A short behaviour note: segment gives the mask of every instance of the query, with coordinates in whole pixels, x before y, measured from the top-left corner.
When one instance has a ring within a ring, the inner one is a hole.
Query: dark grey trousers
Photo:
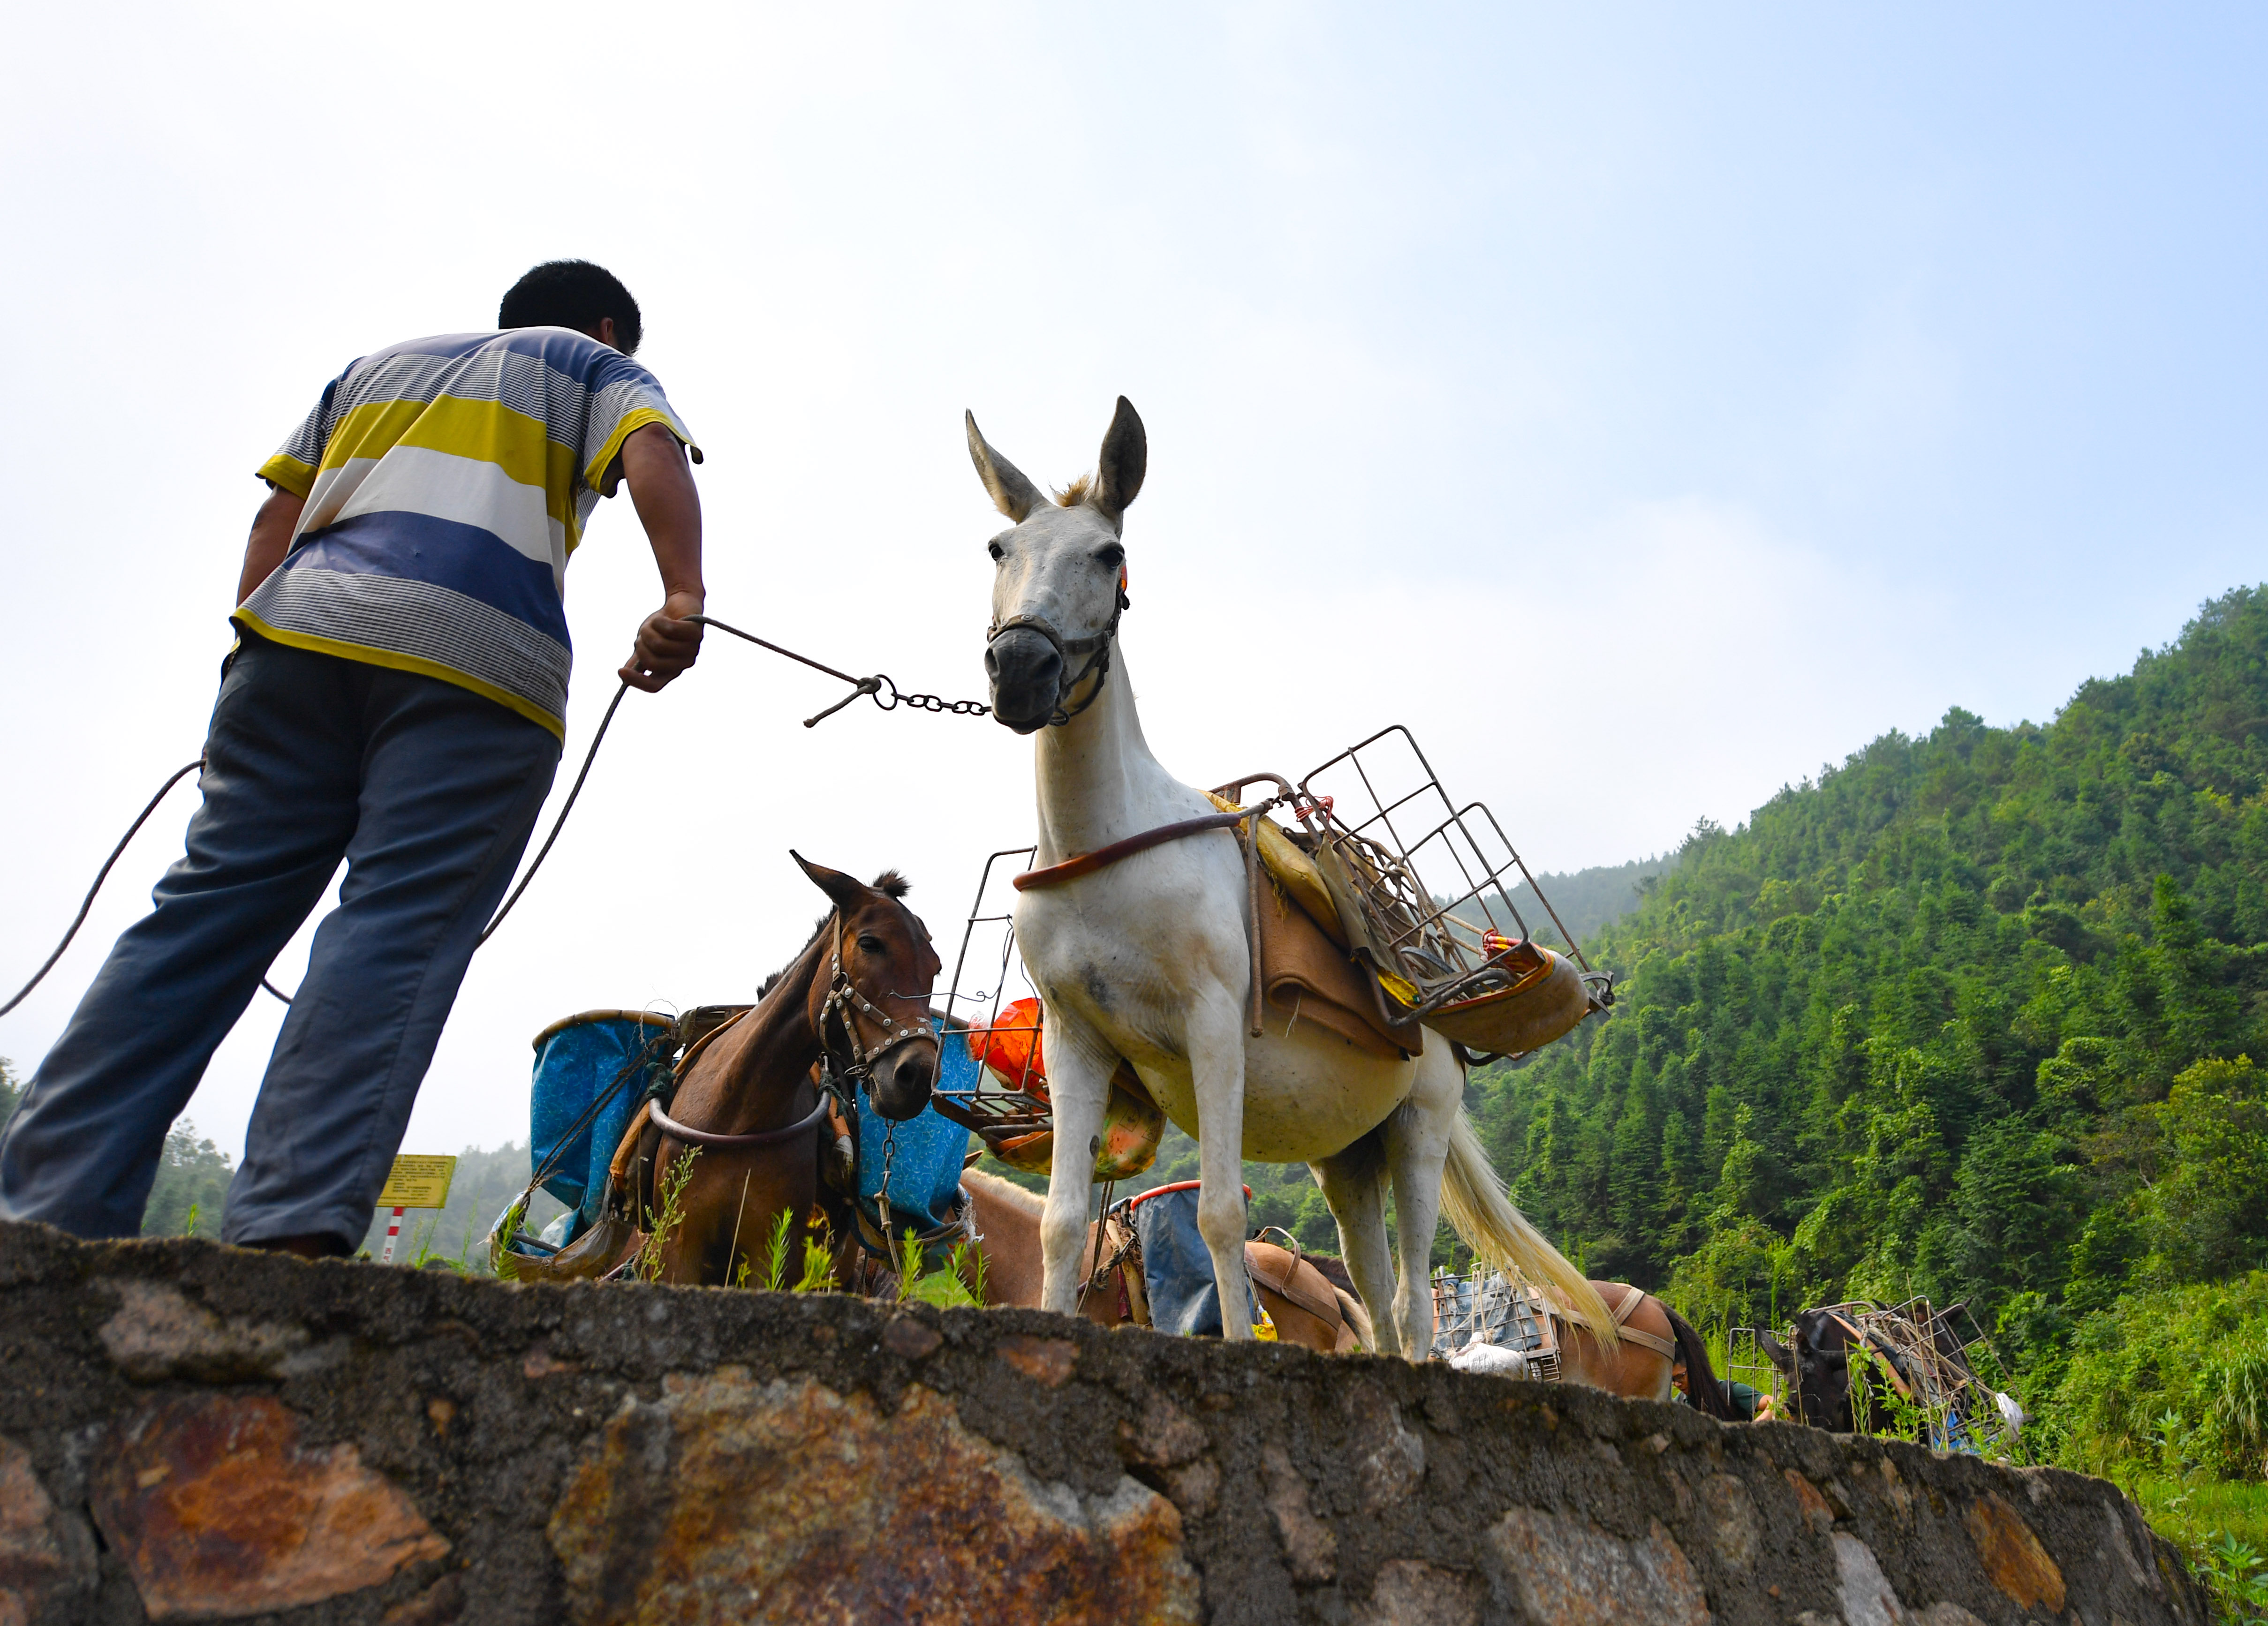
[[[450,683],[247,637],[222,685],[206,747],[202,806],[189,823],[186,852],[153,890],[154,912],[122,934],[0,1137],[0,1218],[41,1220],[88,1238],[137,1235],[165,1137],[275,957],[321,899],[342,858],[348,866],[339,906],[318,928],[307,972],[281,1029],[249,1126],[245,1159],[229,1192],[223,1236],[234,1243],[323,1233],[352,1246],[362,1238],[479,934],[508,886],[559,762],[559,740],[504,707]]]

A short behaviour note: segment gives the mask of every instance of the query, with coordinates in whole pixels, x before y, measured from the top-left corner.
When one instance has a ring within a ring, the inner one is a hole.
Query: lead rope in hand
[[[879,710],[891,711],[902,705],[917,710],[981,717],[990,714],[989,705],[973,701],[947,702],[934,695],[900,692],[887,673],[858,679],[801,654],[698,613],[683,619],[727,633],[796,661],[852,686],[851,695],[803,722],[807,729],[845,708],[862,695],[873,698]],[[202,756],[171,774],[123,835],[98,872],[67,932],[34,975],[0,1009],[0,1018],[13,1011],[53,969],[86,919],[97,894],[124,850],[176,783],[204,766]],[[599,748],[630,686],[624,680],[607,709],[565,802],[535,858],[476,940],[475,949],[485,945],[521,897],[553,848],[592,769]],[[293,1001],[263,975],[259,986],[288,1006]]]

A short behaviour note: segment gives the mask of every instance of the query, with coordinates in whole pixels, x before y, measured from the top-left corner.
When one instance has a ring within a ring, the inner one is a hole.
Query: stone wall
[[[0,1624],[182,1618],[441,1626],[453,1622],[2202,1622],[2206,1606],[2177,1558],[2109,1484],[2053,1470],[2014,1471],[1781,1424],[1727,1428],[1688,1411],[1388,1361],[1112,1332],[1032,1313],[895,1310],[842,1299],[626,1286],[524,1287],[350,1263],[306,1264],[187,1241],[82,1247],[37,1226],[0,1229]]]

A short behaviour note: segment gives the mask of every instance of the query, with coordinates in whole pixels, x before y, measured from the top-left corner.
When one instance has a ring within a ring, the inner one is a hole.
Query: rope
[[[854,692],[803,723],[806,729],[840,710],[863,695],[873,699],[880,710],[893,711],[902,705],[910,710],[975,716],[990,715],[990,707],[974,701],[946,702],[933,695],[900,692],[887,673],[858,679],[804,655],[698,613],[685,619],[734,636],[851,685]],[[202,756],[171,774],[126,831],[99,871],[67,932],[34,975],[0,1009],[0,1018],[13,1011],[54,968],[86,919],[97,894],[124,850],[177,782],[204,766]],[[551,851],[587,779],[600,745],[630,686],[626,680],[617,689],[590,745],[568,797],[535,858],[475,941],[475,950],[487,943],[519,900]],[[288,1006],[293,1000],[263,975],[258,986]]]
[[[620,685],[607,710],[589,747],[569,794],[543,844],[512,891],[481,933],[475,945],[475,951],[486,944],[523,894],[549,855],[577,800],[593,764],[599,748],[630,686],[626,681]],[[288,1007],[293,1001],[263,975],[260,986]]]
[[[59,960],[88,916],[98,892],[124,850],[172,788],[184,777],[203,767],[202,756],[174,771],[159,788],[111,850],[85,896],[75,918],[57,945],[33,977],[0,1009],[0,1017],[12,1011],[31,993]]]
[[[630,685],[624,681],[609,703],[565,802],[540,851],[517,886],[480,935],[475,945],[476,949],[489,940],[519,899],[549,853],[581,791],[600,747]]]

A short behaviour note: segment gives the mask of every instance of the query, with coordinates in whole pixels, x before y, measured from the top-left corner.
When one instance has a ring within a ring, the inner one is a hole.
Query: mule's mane
[[[987,1196],[1035,1219],[1044,1214],[1045,1198],[1006,1179],[976,1169],[963,1171],[962,1182],[974,1186]]]
[[[756,998],[760,1003],[791,968],[806,954],[835,918],[835,911],[830,910],[819,916],[804,945],[796,951],[785,966],[764,978],[757,990]],[[872,888],[895,901],[902,901],[910,888],[910,884],[901,872],[893,868],[883,871],[872,884]]]
[[[1057,494],[1056,499],[1059,506],[1066,508],[1077,506],[1088,500],[1092,494],[1096,476],[1089,473],[1075,478],[1066,489]]]

